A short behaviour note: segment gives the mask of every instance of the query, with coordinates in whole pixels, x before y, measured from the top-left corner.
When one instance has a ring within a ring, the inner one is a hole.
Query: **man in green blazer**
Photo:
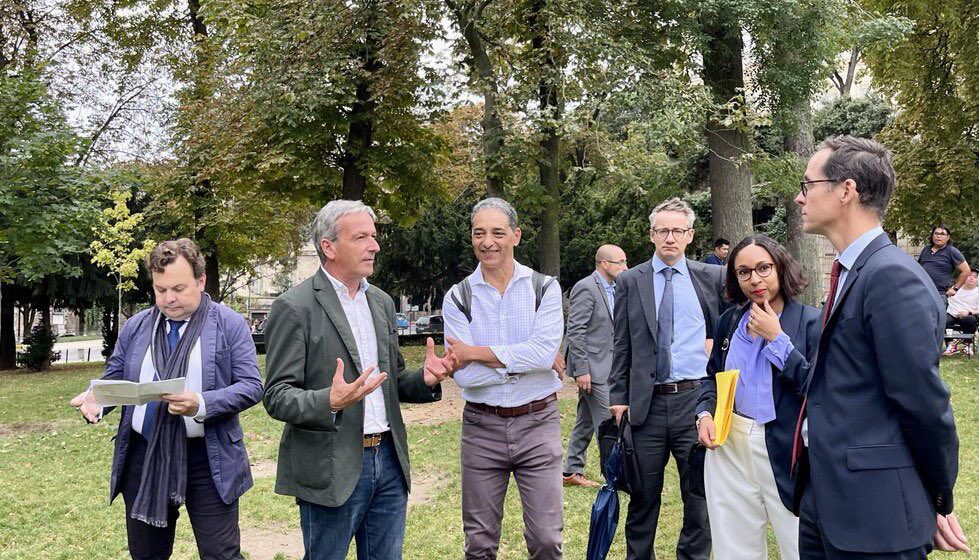
[[[319,211],[313,226],[313,237],[322,265],[315,275],[275,299],[266,326],[267,354],[264,405],[271,416],[286,423],[279,449],[276,492],[297,497],[307,560],[344,560],[351,540],[356,539],[359,560],[401,559],[410,478],[406,431],[399,407],[399,402],[432,402],[442,398],[439,383],[458,366],[452,353],[439,359],[430,338],[423,369],[408,372],[399,349],[394,302],[390,296],[365,280],[373,272],[374,258],[380,248],[376,239],[376,214],[360,201],[336,200]]]

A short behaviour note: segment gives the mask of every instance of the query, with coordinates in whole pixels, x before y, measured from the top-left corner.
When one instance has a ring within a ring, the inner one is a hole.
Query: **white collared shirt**
[[[371,377],[379,375],[377,338],[372,315],[366,296],[366,292],[369,285],[363,278],[354,299],[350,297],[347,287],[331,275],[323,267],[323,271],[334,287],[354,337],[361,368],[365,370],[374,367]],[[363,434],[375,434],[389,431],[390,427],[388,422],[382,388],[378,387],[364,398],[364,417]],[[358,376],[363,372],[355,372]]]
[[[184,421],[188,438],[202,437],[204,433],[203,421],[206,415],[206,408],[202,393],[202,364],[200,339],[198,339],[190,353],[185,381],[185,390],[197,393],[199,408],[197,415],[193,417],[185,416]],[[142,363],[139,380],[140,383],[151,382],[157,377],[152,355],[154,342],[150,343]],[[135,406],[132,422],[133,429],[141,435],[147,405]],[[184,333],[188,323],[184,323],[178,330],[181,337]],[[168,320],[164,325],[167,335],[169,333],[171,326]],[[156,333],[158,322],[154,324],[152,333]],[[160,406],[167,406],[166,401],[161,401]],[[163,320],[163,315],[161,314],[158,320]]]
[[[455,382],[461,387],[463,400],[495,406],[514,407],[544,398],[554,393],[562,386],[552,366],[558,352],[563,332],[563,315],[560,286],[555,282],[549,286],[535,312],[536,297],[532,283],[533,270],[515,261],[514,275],[502,294],[485,280],[480,265],[468,278],[472,291],[471,324],[452,300],[452,290],[443,298],[443,312],[445,335],[455,337],[467,344],[489,347],[504,367],[495,369],[479,363],[471,363],[454,373]]]

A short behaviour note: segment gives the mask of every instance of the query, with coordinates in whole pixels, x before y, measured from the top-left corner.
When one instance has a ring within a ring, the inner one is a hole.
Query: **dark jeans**
[[[948,314],[946,315],[947,322],[946,327],[967,334],[975,334],[977,331],[977,316],[972,315],[962,318],[958,318]]]
[[[327,507],[298,499],[306,560],[345,560],[352,539],[356,540],[358,560],[401,560],[406,522],[407,488],[390,434],[386,434],[382,442],[378,447],[365,448],[361,476],[350,498],[340,507]]]
[[[626,520],[627,560],[649,560],[655,558],[654,543],[661,503],[665,469],[671,454],[676,462],[680,477],[680,487],[683,503],[683,523],[676,550],[678,560],[708,560],[711,552],[711,540],[706,501],[691,495],[689,491],[688,460],[690,451],[697,439],[695,407],[699,396],[699,388],[674,394],[653,395],[648,414],[643,424],[633,429],[634,445],[643,481],[641,496],[631,496]]]
[[[187,454],[188,477],[186,495],[186,507],[197,544],[200,558],[204,560],[241,560],[237,499],[230,505],[223,502],[213,483],[205,445],[204,438],[189,438]],[[147,445],[146,440],[136,432],[132,432],[124,471],[122,492],[126,507],[126,520],[128,544],[131,557],[137,560],[165,560],[170,558],[173,547],[176,521],[179,516],[179,507],[171,506],[168,511],[168,523],[166,527],[159,528],[131,518],[130,513],[138,491]]]
[[[919,548],[893,553],[865,553],[844,551],[833,547],[826,538],[822,528],[816,508],[811,486],[807,486],[801,499],[799,533],[800,560],[924,560],[932,548],[930,544]]]

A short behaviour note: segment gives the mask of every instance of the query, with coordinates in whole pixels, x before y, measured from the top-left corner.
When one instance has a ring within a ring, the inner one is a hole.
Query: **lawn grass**
[[[0,558],[12,560],[99,558],[127,558],[122,502],[107,504],[109,466],[118,416],[114,413],[98,426],[86,426],[66,402],[100,373],[99,366],[58,366],[48,373],[0,373]],[[434,488],[427,502],[410,508],[404,558],[425,560],[461,557],[462,543],[459,452],[460,421],[456,419],[435,426],[409,426],[409,441],[413,473],[438,473],[444,482]],[[956,510],[968,535],[979,539],[979,431],[973,421],[979,414],[978,380],[979,360],[943,359],[942,375],[952,388],[960,440],[960,472],[955,494]],[[298,513],[293,499],[273,494],[274,479],[261,477],[241,501],[241,526],[298,528]],[[565,557],[571,560],[584,558],[591,504],[596,491],[572,487],[565,491]],[[281,424],[269,418],[260,405],[242,414],[248,450],[253,461],[275,460]],[[659,557],[671,559],[679,530],[681,506],[675,468],[668,467],[656,552]],[[506,560],[526,559],[520,505],[514,483],[507,496],[500,558]],[[179,523],[174,559],[196,558],[190,526],[184,515]],[[561,401],[563,434],[566,442],[573,420],[574,400]],[[623,517],[610,558],[624,558],[622,530],[626,500],[623,495]],[[424,348],[408,348],[405,352],[408,363],[419,364]],[[596,456],[591,453],[587,473],[591,479],[599,479]],[[954,559],[953,555],[936,554],[932,557]],[[772,541],[770,557],[778,557]]]

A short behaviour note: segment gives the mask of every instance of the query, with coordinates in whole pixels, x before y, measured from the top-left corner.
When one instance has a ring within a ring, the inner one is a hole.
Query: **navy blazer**
[[[201,335],[202,393],[205,404],[204,435],[212,478],[219,495],[229,505],[252,486],[253,482],[238,414],[260,401],[263,392],[255,348],[246,320],[236,312],[223,304],[211,302]],[[135,315],[123,325],[113,353],[107,362],[103,379],[138,381],[143,362],[150,343],[153,327],[150,308]],[[121,493],[121,476],[129,445],[134,407],[124,405],[116,437],[110,485],[110,501]]]
[[[772,388],[776,414],[775,420],[765,424],[766,446],[780,498],[787,509],[792,509],[795,498],[794,482],[791,477],[791,458],[795,427],[802,404],[802,394],[818,344],[820,329],[820,310],[787,299],[779,320],[781,328],[789,337],[794,348],[787,358],[781,371],[772,366],[773,383]],[[714,414],[716,406],[716,373],[724,370],[730,342],[742,317],[750,308],[750,302],[741,306],[729,309],[719,318],[717,334],[710,361],[707,367],[708,376],[701,387],[701,392],[697,407],[697,414],[704,411]]]
[[[947,514],[953,510],[952,490],[958,473],[958,441],[948,389],[939,376],[939,351],[945,327],[945,313],[933,284],[921,267],[893,243],[883,234],[872,241],[856,260],[837,296],[837,303],[824,328],[808,389],[808,468],[799,468],[799,486],[810,484],[819,520],[828,541],[839,550],[868,553],[892,553],[919,547],[931,542],[936,529],[936,513]]]
[[[614,297],[614,337],[612,363],[609,379],[611,405],[629,405],[629,422],[636,427],[645,421],[650,405],[656,380],[657,359],[656,355],[658,326],[653,277],[652,258],[634,268],[622,272],[617,279]],[[706,339],[713,339],[718,316],[727,308],[727,302],[723,298],[725,269],[720,266],[707,264],[687,259],[687,267],[705,319]]]

